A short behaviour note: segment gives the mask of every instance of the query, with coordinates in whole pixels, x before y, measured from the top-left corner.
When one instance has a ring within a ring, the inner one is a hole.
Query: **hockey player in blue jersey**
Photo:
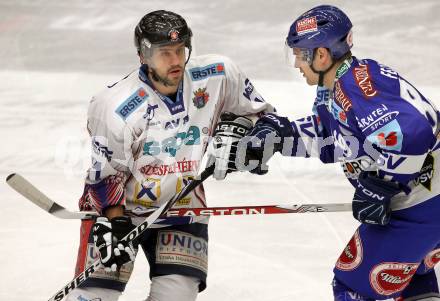
[[[269,113],[261,117],[244,141],[248,141],[247,154],[254,158],[261,158],[262,166],[268,159],[268,148],[288,156],[318,157],[325,163],[340,162],[347,178],[355,188],[352,204],[353,216],[362,223],[346,246],[335,265],[333,287],[335,301],[367,301],[394,298],[398,300],[440,300],[436,276],[433,268],[440,258],[440,160],[439,111],[411,84],[392,69],[371,59],[358,59],[352,55],[352,24],[346,14],[334,6],[323,5],[314,8],[301,15],[291,26],[286,41],[286,49],[309,85],[317,85],[317,95],[313,107],[313,115],[294,121]],[[266,171],[260,167],[252,171],[261,174]]]

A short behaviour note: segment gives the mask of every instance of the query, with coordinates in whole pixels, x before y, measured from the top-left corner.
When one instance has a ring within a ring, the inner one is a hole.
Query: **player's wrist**
[[[124,215],[124,206],[120,205],[115,205],[117,206],[110,206],[105,208],[102,213],[103,213],[102,215],[106,217],[110,220],[116,217],[119,217]]]

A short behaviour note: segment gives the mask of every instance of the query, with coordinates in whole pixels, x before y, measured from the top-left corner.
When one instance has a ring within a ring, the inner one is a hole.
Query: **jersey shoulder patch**
[[[205,79],[209,77],[223,75],[225,75],[225,66],[223,62],[217,62],[219,63],[215,63],[199,67],[196,67],[189,69],[190,76],[193,81],[197,81]]]
[[[148,92],[142,87],[140,87],[132,94],[126,99],[116,108],[115,113],[121,117],[124,120],[147,100],[149,96]]]

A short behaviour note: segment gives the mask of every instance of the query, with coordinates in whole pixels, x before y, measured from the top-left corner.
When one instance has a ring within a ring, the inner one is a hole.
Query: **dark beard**
[[[156,69],[150,68],[150,70],[153,81],[159,82],[160,83],[167,87],[172,86],[177,86],[174,83],[165,77],[161,77],[155,70]]]

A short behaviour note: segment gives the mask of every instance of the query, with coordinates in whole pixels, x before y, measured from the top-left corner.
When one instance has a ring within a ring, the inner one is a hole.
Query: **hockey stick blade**
[[[214,170],[214,164],[203,171],[200,175],[200,177],[191,181],[179,192],[157,209],[150,215],[139,225],[127,234],[122,240],[127,242],[131,242],[142,234],[145,230],[149,228],[163,215],[178,201],[186,196],[195,188],[210,176]],[[83,272],[78,275],[47,301],[62,301],[72,290],[76,288],[93,274],[100,266],[100,260],[98,259],[89,266],[85,268]]]
[[[20,175],[15,173],[9,175],[6,179],[7,184],[16,191],[30,201],[45,211],[59,218],[66,219],[83,219],[90,218],[98,214],[95,212],[90,212],[86,211],[80,212],[74,212],[67,209],[52,200],[23,177]]]

